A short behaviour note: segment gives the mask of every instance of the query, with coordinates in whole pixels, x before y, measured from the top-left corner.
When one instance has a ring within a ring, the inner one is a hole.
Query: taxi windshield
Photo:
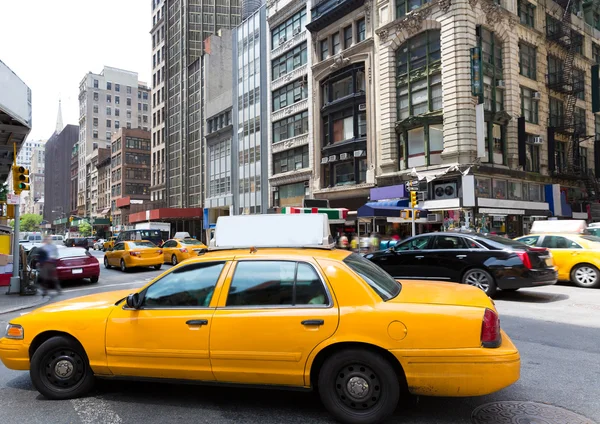
[[[583,235],[580,237],[584,240],[596,243],[600,243],[600,238],[599,236],[591,235]]]
[[[129,242],[130,248],[153,248],[157,247],[156,245],[151,242],[147,241],[140,241],[136,242]]]
[[[202,243],[196,239],[190,239],[192,238],[188,239],[180,240],[181,243],[187,245],[198,245]]]
[[[400,283],[395,280],[387,273],[382,269],[365,258],[358,254],[354,253],[344,259],[344,263],[350,267],[355,272],[385,301],[389,300],[395,297],[400,293],[401,287]]]

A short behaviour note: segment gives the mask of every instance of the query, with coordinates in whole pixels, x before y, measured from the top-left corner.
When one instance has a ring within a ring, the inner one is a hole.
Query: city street
[[[600,329],[600,290],[578,288],[566,285],[547,287],[500,294],[495,302],[501,315],[502,326],[520,349],[522,361],[522,373],[520,381],[511,387],[489,396],[478,398],[412,398],[403,403],[390,423],[453,423],[470,423],[473,410],[483,404],[498,401],[527,401],[545,403],[563,408],[587,417],[589,423],[600,422],[600,353],[598,349],[598,333]],[[100,382],[92,397],[68,401],[47,401],[33,388],[27,372],[10,371],[0,365],[0,397],[4,405],[0,410],[0,423],[77,423],[92,424],[189,422],[200,423],[323,423],[332,422],[314,394],[268,390],[117,382]],[[138,287],[167,268],[166,264],[161,271],[141,270],[123,274],[116,270],[106,270],[102,267],[100,282],[96,285],[81,283],[67,285],[62,295],[52,301],[111,290]],[[21,311],[0,316],[0,328],[4,325]],[[567,424],[564,420],[558,419],[550,423]],[[93,252],[95,256],[102,260],[102,252]]]

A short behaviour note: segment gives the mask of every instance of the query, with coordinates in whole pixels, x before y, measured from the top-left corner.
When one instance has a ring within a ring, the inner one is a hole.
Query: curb
[[[1,315],[18,311],[22,310],[36,307],[46,303],[50,300],[50,296],[44,296],[46,297],[41,297],[39,301],[31,304],[18,306],[6,309],[0,309],[0,315]]]

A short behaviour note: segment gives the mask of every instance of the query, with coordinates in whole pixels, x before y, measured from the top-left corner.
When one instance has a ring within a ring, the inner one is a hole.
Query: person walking
[[[43,246],[41,247],[38,262],[38,269],[42,282],[41,286],[42,290],[42,296],[46,296],[48,288],[49,289],[52,285],[59,295],[63,291],[57,276],[56,267],[56,262],[58,258],[58,249],[52,242],[51,236],[46,235],[43,242]]]

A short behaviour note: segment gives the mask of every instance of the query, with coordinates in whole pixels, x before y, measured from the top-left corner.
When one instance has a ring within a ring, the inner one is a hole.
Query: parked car
[[[499,290],[514,290],[526,287],[535,287],[556,284],[557,274],[550,252],[545,248],[530,247],[523,243],[498,236],[486,236],[475,233],[444,233],[440,232],[421,235],[404,240],[392,248],[367,254],[365,257],[381,267],[396,279],[430,279],[468,284],[478,287],[491,297]]]
[[[78,247],[60,247],[57,249],[58,255],[56,266],[57,276],[60,281],[88,279],[93,283],[99,282],[100,268],[98,260],[89,253],[86,249]],[[37,269],[37,252],[38,248],[36,246],[28,256],[28,265],[31,271],[37,276],[36,267]]]
[[[161,268],[163,263],[163,251],[150,241],[143,240],[139,241],[117,242],[114,247],[105,253],[104,258],[104,265],[108,270],[113,266],[118,267],[124,272],[131,268],[138,267],[153,267],[157,270]]]
[[[162,247],[164,258],[164,262],[176,265],[181,262],[192,257],[198,256],[198,254],[208,247],[195,238],[185,238],[183,239],[172,239],[165,242]]]
[[[89,249],[89,243],[87,239],[88,238],[77,237],[79,238],[68,238],[65,242],[65,246],[68,247],[80,247],[85,249]]]
[[[86,237],[87,243],[88,248],[92,248],[92,250],[96,241],[96,238],[94,237]]]
[[[51,235],[52,244],[59,246],[64,246],[64,242],[65,240],[63,235]]]
[[[430,282],[398,281],[358,254],[329,247],[329,235],[321,237],[318,231],[330,233],[325,215],[308,218],[274,219],[281,226],[272,225],[272,216],[260,225],[262,217],[224,221],[232,230],[223,238],[217,221],[215,251],[183,262],[136,291],[102,293],[56,303],[11,319],[0,342],[0,359],[9,369],[29,370],[33,385],[45,398],[60,400],[85,396],[93,389],[95,375],[128,378],[150,378],[181,381],[272,386],[316,390],[327,410],[341,423],[372,424],[384,422],[395,412],[400,398],[411,395],[466,397],[489,394],[515,383],[520,375],[520,353],[502,328],[493,301],[477,288]],[[290,235],[289,228],[302,228],[302,236]],[[249,242],[260,243],[259,247],[249,247]]]
[[[554,263],[558,268],[558,279],[564,281],[570,281],[579,287],[590,288],[600,287],[600,237],[589,234],[571,234],[563,232],[558,233],[532,234],[515,239],[530,246],[537,246],[543,248],[548,248],[553,257]]]

